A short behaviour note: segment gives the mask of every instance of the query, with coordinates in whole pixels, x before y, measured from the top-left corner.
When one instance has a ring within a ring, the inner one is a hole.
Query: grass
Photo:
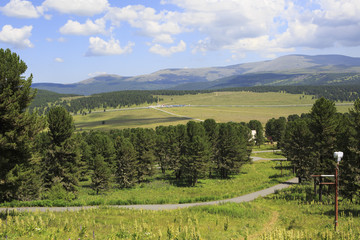
[[[285,158],[283,154],[280,152],[264,152],[256,153],[256,152],[251,154],[252,157],[259,157],[267,159],[272,159]]]
[[[102,130],[119,129],[136,127],[153,128],[159,125],[169,125],[186,124],[189,119],[174,116],[152,109],[139,109],[141,110],[112,111],[87,114],[86,116],[78,115],[73,116],[75,124],[77,130]]]
[[[203,94],[176,96],[159,96],[164,99],[158,104],[179,105],[191,105],[193,106],[170,108],[166,108],[166,111],[185,117],[180,117],[172,115],[153,109],[145,109],[129,110],[132,108],[123,108],[124,111],[102,111],[85,115],[74,115],[75,123],[77,130],[89,130],[93,129],[102,130],[130,128],[140,127],[153,128],[160,125],[172,125],[183,124],[190,120],[186,117],[205,120],[210,118],[214,119],[218,122],[248,122],[255,119],[265,124],[271,118],[286,117],[292,114],[300,114],[310,112],[312,105],[315,101],[311,96],[304,96],[297,94],[275,93],[232,92],[216,92]],[[347,112],[350,106],[348,105],[337,106],[338,112]],[[141,107],[147,107],[148,105],[142,103]]]
[[[271,144],[266,142],[266,143],[259,146],[256,145],[252,146],[252,150],[253,152],[260,151],[264,151],[277,150],[277,146],[276,143]]]
[[[194,207],[185,209],[156,211],[122,209],[107,207],[96,209],[83,210],[75,212],[70,211],[60,212],[12,212],[0,214],[0,239],[139,239],[260,239],[290,240],[295,239],[327,239],[331,240],[340,239],[360,239],[360,205],[343,200],[339,203],[339,225],[337,233],[333,230],[334,216],[333,205],[331,196],[322,204],[313,199],[310,186],[303,185],[280,191],[267,197],[258,199],[249,203],[228,203],[219,205]]]
[[[171,96],[159,96],[164,99],[159,104],[180,104],[203,105],[276,105],[299,104],[312,104],[316,101],[310,96],[305,96],[301,99],[299,98],[303,95],[297,94],[275,93],[271,92],[267,93],[243,92],[212,92],[214,93],[199,94],[193,95]]]
[[[262,206],[281,213],[274,228],[260,236],[259,239],[350,239],[360,239],[360,205],[340,198],[339,207],[339,224],[337,233],[334,230],[334,208],[333,195],[328,197],[323,203],[317,201],[312,191],[312,186],[307,185],[303,186],[298,186],[279,192],[264,199],[257,200],[254,204]]]
[[[3,215],[3,224],[0,224],[0,239],[26,239],[30,240],[37,239],[211,239],[238,239],[249,234],[259,231],[261,224],[265,222],[269,215],[266,209],[248,204],[225,204],[218,206],[206,206],[187,209],[166,211],[148,211],[108,208],[85,210],[74,212],[70,212],[44,213],[40,212],[32,213],[13,213],[10,215]]]
[[[63,201],[55,201],[43,200],[24,202],[17,202],[3,203],[0,206],[69,206],[98,205],[117,205],[140,204],[154,204],[177,203],[183,203],[200,202],[232,198],[246,194],[272,186],[289,179],[292,175],[290,170],[285,170],[283,176],[280,175],[280,167],[276,162],[266,161],[260,161],[252,164],[247,164],[242,167],[240,174],[230,179],[221,180],[219,179],[204,179],[200,180],[196,187],[181,187],[173,185],[170,181],[162,179],[155,179],[148,183],[143,183],[131,189],[114,189],[101,195],[96,195],[93,190],[89,187],[89,182],[83,182],[82,186],[79,191],[78,198],[75,200],[67,202]]]

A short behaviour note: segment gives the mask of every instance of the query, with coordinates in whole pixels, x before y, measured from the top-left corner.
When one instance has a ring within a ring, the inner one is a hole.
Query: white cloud
[[[58,57],[59,58],[55,58],[54,61],[60,63],[64,62],[64,60],[63,59]]]
[[[286,47],[306,47],[316,49],[330,48],[336,46],[360,46],[360,27],[359,23],[360,19],[360,6],[357,0],[344,0],[340,1],[334,0],[317,0],[318,7],[313,10],[308,9],[304,9],[300,6],[292,4],[289,5],[288,13],[286,17],[287,21],[287,27],[286,31],[276,36],[279,45]]]
[[[0,11],[5,15],[10,17],[27,18],[37,18],[41,16],[41,8],[37,8],[33,6],[33,5],[30,1],[22,0],[10,0],[10,2],[3,7],[0,7]]]
[[[3,42],[12,45],[17,48],[30,48],[34,45],[30,42],[29,37],[31,36],[32,26],[25,26],[21,28],[14,28],[10,25],[5,25],[0,32],[0,42]]]
[[[96,56],[115,55],[119,55],[132,52],[132,48],[134,45],[134,43],[130,42],[124,47],[121,47],[120,44],[119,40],[111,39],[108,42],[98,37],[90,37],[89,42],[89,47],[86,56]]]
[[[61,13],[69,14],[73,14],[83,16],[91,16],[102,13],[108,9],[109,8],[109,4],[107,0],[45,0],[42,5],[46,10],[53,9]]]
[[[130,5],[123,8],[111,8],[107,14],[105,15],[105,19],[110,20],[114,26],[120,26],[122,22],[127,22],[133,27],[139,29],[138,33],[141,35],[153,38],[153,42],[164,43],[173,43],[174,41],[172,35],[180,34],[185,30],[178,24],[176,15],[178,14],[170,11],[162,11],[156,14],[156,10],[152,8],[139,5]]]
[[[186,50],[186,44],[185,42],[181,40],[177,46],[173,46],[169,48],[166,48],[160,45],[161,44],[156,44],[151,47],[149,51],[153,53],[158,54],[164,56],[169,56],[175,53],[182,52]]]
[[[68,20],[66,24],[60,28],[60,33],[64,34],[75,35],[91,35],[102,34],[106,33],[106,23],[104,19],[98,19],[94,22],[88,19],[84,24],[82,24],[76,21],[70,20]]]

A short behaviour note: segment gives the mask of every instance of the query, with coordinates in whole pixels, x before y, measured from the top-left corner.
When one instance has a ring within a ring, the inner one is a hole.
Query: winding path
[[[229,199],[221,200],[206,202],[193,203],[181,204],[160,204],[138,205],[115,205],[110,207],[121,208],[133,209],[154,210],[167,210],[185,208],[197,206],[213,205],[230,202],[237,203],[244,202],[248,202],[253,200],[259,197],[262,197],[273,193],[278,190],[286,188],[294,184],[298,183],[297,178],[293,178],[285,182],[268,188],[248,194],[242,196]],[[99,208],[99,206],[85,206],[81,207],[29,207],[7,208],[0,208],[0,212],[11,211],[15,210],[18,211],[39,211],[43,212],[50,211],[56,212],[69,211],[76,211],[86,209],[90,209]]]

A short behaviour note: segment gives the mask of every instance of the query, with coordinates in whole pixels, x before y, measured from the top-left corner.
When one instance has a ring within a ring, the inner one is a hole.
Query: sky
[[[165,68],[190,68],[222,66],[273,59],[280,56],[291,54],[317,55],[322,54],[340,54],[360,58],[360,0],[173,0],[0,0],[0,48],[9,49],[17,54],[29,66],[25,76],[34,75],[33,82],[70,83],[78,82],[102,74],[115,74],[123,76],[133,76],[151,73]]]

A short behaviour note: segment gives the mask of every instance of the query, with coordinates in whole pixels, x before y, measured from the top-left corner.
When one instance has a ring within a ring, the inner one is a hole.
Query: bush
[[[57,183],[51,187],[44,195],[43,197],[44,199],[55,200],[63,200],[70,201],[75,199],[76,197],[74,193],[72,192],[67,192],[61,183]]]

